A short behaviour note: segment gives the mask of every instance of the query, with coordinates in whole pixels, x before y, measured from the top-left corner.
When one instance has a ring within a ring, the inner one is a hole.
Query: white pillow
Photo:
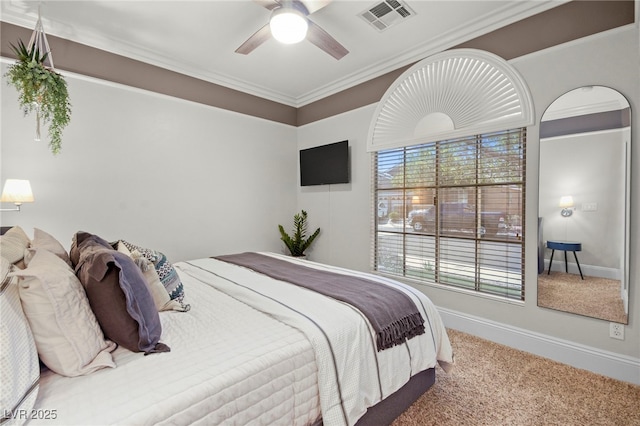
[[[37,228],[34,228],[34,237],[30,244],[30,248],[35,249],[45,249],[55,254],[71,266],[71,262],[68,253],[60,242],[51,235]],[[25,264],[28,266],[32,252],[27,251],[25,254]]]
[[[34,406],[39,388],[40,366],[34,339],[28,323],[21,306],[16,279],[6,278],[11,266],[8,260],[2,256],[0,274],[0,408],[3,412],[3,416],[11,417],[7,424],[23,424],[27,419],[23,413],[29,413]]]
[[[22,228],[18,226],[14,226],[7,231],[4,235],[0,236],[0,254],[12,264],[14,264],[22,260],[24,256],[24,250],[30,246],[30,240]]]
[[[115,343],[106,340],[91,308],[82,285],[70,267],[59,257],[47,250],[36,250],[27,268],[10,274],[21,277],[19,283],[19,292],[24,312],[28,320],[35,339],[35,343],[42,362],[53,371],[59,374],[70,377],[89,374],[104,367],[115,367],[111,353],[116,347]]]

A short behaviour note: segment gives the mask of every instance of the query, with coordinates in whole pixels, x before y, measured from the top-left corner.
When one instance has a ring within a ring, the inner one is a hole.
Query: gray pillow
[[[85,235],[78,247],[78,255],[77,275],[84,287],[91,307],[106,337],[132,351],[149,353],[169,351],[169,347],[159,342],[162,332],[160,320],[151,294],[148,289],[142,272],[128,256],[115,250],[101,238],[93,235]]]
[[[78,231],[73,237],[69,253],[69,257],[73,268],[77,268],[80,260],[80,246],[85,240],[90,239],[95,243],[101,245],[106,248],[110,248],[109,243],[105,240],[96,235],[91,234],[87,232],[82,231]]]

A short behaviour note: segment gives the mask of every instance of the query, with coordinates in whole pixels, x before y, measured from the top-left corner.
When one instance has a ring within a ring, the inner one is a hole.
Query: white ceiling
[[[307,41],[294,45],[283,45],[271,39],[248,55],[241,55],[234,52],[248,37],[269,21],[270,12],[251,0],[152,1],[104,0],[67,1],[53,0],[45,1],[1,0],[0,20],[32,29],[37,21],[39,5],[45,32],[50,34],[145,62],[292,106],[299,107],[385,73],[513,22],[562,4],[564,0],[500,0],[496,1],[474,0],[406,0],[407,5],[417,14],[382,32],[373,28],[358,15],[383,0],[336,0],[309,16],[311,20],[328,32],[351,52],[338,61]]]

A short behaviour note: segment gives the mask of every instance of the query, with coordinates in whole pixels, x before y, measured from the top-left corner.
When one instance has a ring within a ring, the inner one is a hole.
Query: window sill
[[[508,297],[479,292],[462,288],[431,282],[414,280],[410,278],[396,276],[398,275],[387,274],[377,271],[372,271],[372,273],[378,275],[404,283],[413,287],[419,290],[423,287],[428,287],[440,290],[450,291],[476,297],[523,307],[525,306],[525,300],[516,300]]]

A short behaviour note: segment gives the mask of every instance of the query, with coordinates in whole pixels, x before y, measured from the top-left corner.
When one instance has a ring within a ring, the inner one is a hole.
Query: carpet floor
[[[602,278],[586,276],[582,280],[580,275],[553,271],[550,275],[543,273],[538,276],[538,305],[544,307],[612,321],[626,324],[627,320],[622,299],[620,295],[620,281]]]
[[[455,356],[455,366],[449,374],[437,367],[436,383],[394,422],[393,426],[455,426],[479,425],[540,426],[545,425],[582,426],[601,425],[640,426],[640,387],[572,367],[454,330],[448,329]]]

